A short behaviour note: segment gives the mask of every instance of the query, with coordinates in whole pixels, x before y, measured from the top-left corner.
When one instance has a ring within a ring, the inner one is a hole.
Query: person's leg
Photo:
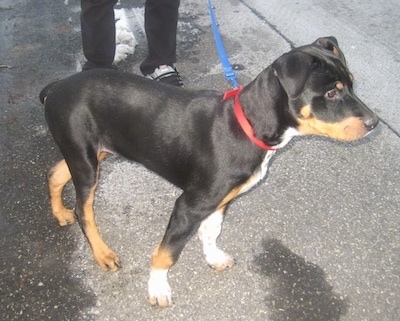
[[[115,54],[115,29],[114,6],[117,2],[117,0],[81,0],[81,28],[83,52],[87,60],[82,70],[97,68],[112,68],[112,64]]]
[[[145,9],[145,27],[148,45],[148,55],[141,65],[140,68],[144,75],[148,75],[154,72],[156,68],[162,65],[167,65],[172,66],[176,61],[176,40],[178,16],[178,11],[180,3],[180,0],[146,0]]]

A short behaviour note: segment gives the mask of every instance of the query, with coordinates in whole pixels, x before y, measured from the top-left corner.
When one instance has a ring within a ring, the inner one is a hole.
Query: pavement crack
[[[290,45],[291,49],[295,48],[295,44],[286,36],[279,30],[277,26],[272,23],[261,13],[249,5],[244,1],[243,0],[239,0],[241,4],[242,3],[245,6],[258,18],[263,22],[266,24],[281,37]]]
[[[383,119],[379,116],[378,116],[381,123],[385,125],[397,138],[400,138],[400,134],[396,129]]]

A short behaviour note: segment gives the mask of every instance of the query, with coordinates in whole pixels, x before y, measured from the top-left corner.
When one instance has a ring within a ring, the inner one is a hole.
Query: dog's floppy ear
[[[331,52],[336,56],[346,65],[346,61],[343,53],[339,47],[337,39],[334,37],[325,37],[321,38],[318,38],[313,44],[315,45]]]
[[[310,68],[312,62],[312,58],[311,56],[298,51],[292,51],[283,55],[274,62],[273,61],[272,67],[274,71],[275,76],[277,76],[281,85],[287,94],[290,99],[294,100],[300,95],[304,88],[306,82],[309,76]]]

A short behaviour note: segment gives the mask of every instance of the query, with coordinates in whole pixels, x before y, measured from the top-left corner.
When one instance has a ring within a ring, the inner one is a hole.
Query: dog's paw
[[[114,252],[107,248],[108,249],[98,250],[94,255],[94,257],[96,261],[103,270],[108,271],[112,271],[114,272],[121,268],[121,262],[119,258]]]
[[[231,257],[231,256],[221,250],[217,249],[216,249],[211,252],[206,253],[206,260],[209,265],[217,271],[220,272],[232,267],[235,265],[235,261]]]
[[[76,219],[76,217],[73,210],[70,210],[66,208],[65,208],[60,211],[56,212],[52,212],[54,217],[58,222],[60,226],[66,226],[75,223]]]
[[[168,270],[151,270],[150,277],[148,283],[149,303],[154,306],[157,305],[164,308],[172,305],[171,293],[171,289],[168,283],[167,274]]]

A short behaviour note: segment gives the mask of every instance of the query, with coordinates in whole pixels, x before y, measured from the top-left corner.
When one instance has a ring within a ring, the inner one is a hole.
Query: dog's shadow
[[[333,287],[327,282],[324,271],[319,267],[311,263],[305,261],[305,259],[297,255],[282,244],[279,240],[273,239],[268,239],[263,242],[264,252],[255,258],[255,262],[262,274],[268,278],[269,284],[265,298],[266,303],[270,314],[270,321],[277,321],[289,320],[294,321],[333,321],[340,320],[341,316],[344,316],[348,310],[348,302],[333,291]]]

